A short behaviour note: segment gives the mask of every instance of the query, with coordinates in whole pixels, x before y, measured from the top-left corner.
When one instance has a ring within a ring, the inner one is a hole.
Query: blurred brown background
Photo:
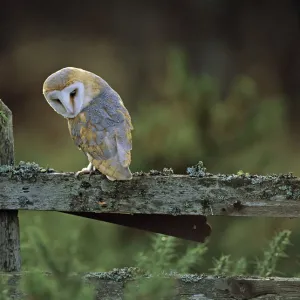
[[[77,171],[87,164],[85,157],[73,144],[69,136],[66,121],[54,112],[42,96],[42,85],[47,76],[65,66],[73,66],[83,68],[102,76],[121,96],[131,114],[134,127],[132,171],[172,167],[176,173],[185,173],[187,167],[202,159],[210,172],[236,172],[240,170],[259,174],[293,172],[300,176],[299,111],[300,49],[299,22],[300,6],[298,1],[247,1],[195,0],[183,1],[71,1],[17,1],[1,1],[0,15],[0,96],[13,112],[16,153],[16,161],[31,161],[63,171]],[[133,265],[132,260],[137,250],[147,247],[149,234],[137,231],[54,213],[21,213],[22,238],[26,240],[26,234],[32,227],[39,227],[55,250],[55,242],[61,244],[74,233],[74,243],[82,245],[78,258],[87,265],[87,269],[106,270],[116,266]],[[200,271],[207,270],[211,265],[212,257],[225,253],[238,257],[243,255],[253,257],[259,254],[267,239],[281,228],[291,228],[294,247],[290,249],[289,257],[282,266],[283,270],[297,271],[297,248],[300,244],[300,221],[284,219],[239,219],[211,218],[213,230],[206,262]],[[128,238],[134,240],[135,248],[128,244]],[[25,259],[26,267],[26,249],[22,249]]]

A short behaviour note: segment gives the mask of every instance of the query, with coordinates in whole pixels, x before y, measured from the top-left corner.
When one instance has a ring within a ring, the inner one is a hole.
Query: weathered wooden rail
[[[172,291],[174,295],[169,299],[184,300],[212,300],[216,299],[221,300],[243,299],[252,300],[264,299],[271,300],[298,300],[300,291],[300,279],[275,277],[266,279],[259,278],[239,277],[232,278],[221,276],[202,276],[201,275],[165,275],[162,280],[169,281],[175,281],[175,287]],[[135,285],[138,289],[139,280],[134,277],[129,269],[117,269],[110,272],[81,274],[82,278],[86,283],[95,287],[95,293],[96,299],[103,300],[124,300],[124,290],[126,285]],[[11,286],[17,286],[23,276],[27,276],[26,272],[2,275],[9,279]],[[11,294],[17,299],[21,297],[20,293],[17,289]],[[145,279],[151,284],[151,277]],[[41,276],[50,276],[47,274],[41,274]]]
[[[74,173],[58,173],[53,170],[42,169],[36,163],[24,163],[14,166],[14,148],[12,128],[12,113],[0,100],[0,160],[0,266],[1,276],[9,279],[13,287],[24,273],[18,273],[21,269],[18,210],[31,210],[58,211],[155,232],[158,232],[196,241],[203,241],[211,232],[211,228],[206,222],[206,215],[233,216],[298,217],[300,217],[300,180],[291,174],[262,176],[228,175],[212,175],[195,169],[192,175],[175,175],[169,170],[135,174],[131,181],[117,182],[110,182],[101,175],[83,176],[75,178]],[[190,275],[174,276],[166,276],[164,280],[175,279],[177,283],[176,294],[171,299],[300,299],[300,280],[291,278],[232,278]],[[109,273],[89,274],[83,277],[95,284],[99,299],[123,299],[124,285],[135,282],[135,277],[127,274],[125,270],[117,270]],[[16,299],[22,298],[16,294]]]
[[[0,188],[1,192],[0,201],[0,208],[7,210],[42,210],[74,212],[116,213],[127,214],[161,214],[177,216],[182,215],[262,216],[271,217],[298,217],[300,213],[300,180],[292,175],[270,176],[248,176],[228,175],[210,176],[198,178],[185,175],[134,175],[131,181],[110,182],[101,175],[83,176],[75,179],[74,173],[48,173],[34,164],[22,164],[14,168],[6,167],[0,167]]]

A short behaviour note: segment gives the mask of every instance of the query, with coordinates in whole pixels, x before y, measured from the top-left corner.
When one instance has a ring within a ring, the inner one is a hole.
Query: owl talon
[[[93,168],[89,173],[89,181],[91,177],[91,176],[97,174],[97,171],[94,166]]]
[[[89,179],[90,177],[91,176],[94,171],[95,173],[95,167],[90,163],[87,167],[82,169],[82,170],[75,173],[75,176],[76,178],[81,175],[85,174],[89,174]]]
[[[86,168],[83,168],[82,170],[75,173],[75,176],[76,178],[80,176],[80,175],[89,174],[90,174],[91,171]]]

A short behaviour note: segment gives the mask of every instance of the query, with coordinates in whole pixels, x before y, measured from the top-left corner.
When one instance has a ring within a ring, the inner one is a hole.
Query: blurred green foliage
[[[156,166],[164,162],[181,172],[185,170],[186,166],[192,164],[201,158],[211,171],[226,172],[235,172],[242,168],[251,173],[264,172],[272,168],[281,168],[280,160],[274,163],[273,158],[279,155],[279,147],[284,150],[282,143],[285,139],[286,127],[285,118],[284,99],[280,97],[269,99],[262,98],[254,81],[246,76],[238,76],[232,84],[228,95],[222,96],[217,80],[207,75],[194,76],[189,73],[186,67],[185,58],[180,51],[172,51],[169,57],[165,82],[162,82],[160,96],[157,101],[149,100],[139,108],[134,119],[136,125],[134,135],[136,142],[135,153],[144,153],[135,157],[135,164],[143,166],[147,162],[146,167]],[[147,141],[152,141],[150,147]]]
[[[160,75],[153,76],[154,83],[149,90],[140,92],[135,99],[126,87],[126,72],[114,61],[114,66],[120,71],[113,75],[108,60],[115,60],[108,55],[105,64],[113,82],[112,86],[120,93],[132,117],[134,128],[133,134],[132,171],[167,168],[172,167],[176,173],[185,173],[187,166],[193,165],[200,160],[204,162],[210,172],[225,173],[236,173],[240,170],[251,173],[286,173],[292,171],[296,174],[300,174],[300,155],[292,147],[288,130],[284,95],[278,95],[271,98],[262,94],[252,78],[242,75],[231,81],[229,92],[223,92],[218,81],[206,74],[195,74],[188,71],[186,58],[182,51],[174,50],[169,53]],[[55,258],[55,265],[72,269],[72,271],[108,271],[115,267],[134,266],[139,252],[144,253],[138,256],[140,264],[146,257],[145,264],[150,255],[147,251],[152,245],[152,234],[92,220],[85,219],[60,213],[34,212],[20,212],[23,270],[49,269],[49,264],[45,264],[39,258],[38,249],[32,236],[37,228],[47,251],[47,256]],[[175,252],[167,253],[168,246],[158,255],[157,260],[167,256],[176,256],[181,270],[185,272],[223,272],[233,274],[255,274],[255,264],[248,264],[249,257],[256,257],[260,261],[268,261],[267,253],[262,254],[261,250],[274,233],[286,229],[296,232],[289,237],[294,246],[287,249],[288,258],[277,263],[269,259],[269,263],[275,263],[279,272],[288,276],[294,275],[297,268],[298,254],[297,249],[300,245],[300,239],[296,233],[300,227],[299,221],[286,219],[244,218],[223,218],[212,217],[208,220],[212,224],[213,234],[204,248],[198,248],[188,242],[181,241]],[[57,170],[76,171],[82,168],[87,162],[83,154],[77,150],[70,138],[65,121],[53,111],[45,101],[32,102],[32,111],[20,120],[20,115],[16,114],[14,132],[15,138],[16,160],[35,161],[41,165],[52,167]],[[274,270],[264,266],[257,274],[273,274]],[[67,255],[71,265],[67,267],[63,264]],[[166,243],[176,242],[167,238]],[[149,266],[156,265],[154,259]],[[164,263],[168,264],[168,260],[164,259]]]
[[[262,259],[257,261],[256,265],[256,269],[255,273],[260,276],[270,276],[275,275],[275,274],[277,263],[280,258],[284,258],[287,257],[285,251],[287,247],[290,243],[290,238],[291,232],[287,230],[285,230],[276,235],[274,239],[271,242],[268,247],[264,252],[264,255]]]
[[[9,289],[7,280],[3,279],[0,275],[0,300],[9,300]]]
[[[93,290],[84,284],[80,277],[75,276],[74,271],[81,269],[75,255],[77,248],[73,243],[73,237],[65,241],[65,251],[64,255],[58,256],[54,256],[49,249],[49,244],[46,244],[41,237],[41,231],[35,228],[31,232],[31,236],[30,240],[31,244],[27,249],[36,249],[36,256],[29,255],[28,258],[40,263],[44,270],[51,271],[52,276],[48,278],[41,276],[41,274],[32,272],[32,274],[25,277],[22,282],[22,289],[24,293],[29,295],[29,299],[53,300],[56,299],[62,300],[77,299],[93,299]],[[42,271],[41,267],[32,270],[35,271]]]
[[[139,299],[147,300],[156,299],[169,299],[176,291],[176,276],[187,273],[193,265],[200,266],[203,262],[208,249],[207,244],[202,244],[190,243],[184,250],[178,252],[178,248],[184,246],[181,240],[171,237],[155,234],[151,242],[151,248],[144,252],[134,252],[136,268],[131,271],[134,280],[129,280],[125,286],[124,293],[126,300]],[[43,270],[51,271],[51,276],[40,275],[42,270],[36,269],[31,270],[41,272],[32,272],[23,277],[21,283],[21,291],[27,295],[27,299],[44,300],[52,300],[56,299],[60,300],[77,299],[93,299],[95,291],[91,285],[87,285],[81,280],[80,276],[76,276],[75,271],[79,272],[85,269],[75,254],[79,247],[73,243],[73,237],[69,237],[65,242],[66,246],[66,251],[59,257],[54,256],[50,248],[41,236],[42,232],[40,229],[36,228],[31,231],[30,246],[26,249],[31,252],[31,259],[33,256],[31,251],[35,251],[34,260],[43,266]],[[262,260],[257,263],[257,269],[254,274],[247,272],[247,267],[252,263],[241,256],[237,261],[232,261],[229,255],[221,255],[219,259],[214,259],[214,266],[209,273],[216,275],[250,275],[271,276],[276,274],[279,258],[287,258],[285,251],[290,242],[290,231],[286,230],[278,233],[273,237],[264,253]],[[8,289],[6,283],[2,280],[0,283],[0,299],[8,300]]]

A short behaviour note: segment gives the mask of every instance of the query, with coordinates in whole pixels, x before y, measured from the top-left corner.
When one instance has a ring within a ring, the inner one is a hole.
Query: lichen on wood
[[[0,167],[0,190],[4,192],[0,193],[0,209],[51,210],[70,212],[83,212],[133,214],[199,215],[248,216],[300,217],[300,180],[292,174],[271,175],[227,174],[219,174],[201,173],[199,177],[195,172],[189,175],[179,175],[172,172],[165,172],[154,171],[147,173],[135,173],[132,180],[111,182],[101,175],[85,175],[75,178],[74,173],[59,173],[52,170],[42,168],[34,163],[23,163],[13,167]]]
[[[160,274],[160,280],[162,285],[171,279],[175,285],[170,294],[176,295],[164,298],[172,300],[184,300],[199,299],[203,300],[218,299],[226,300],[237,299],[257,300],[257,299],[280,300],[293,300],[300,299],[300,278],[284,278],[274,277],[270,278],[250,277],[232,277],[190,274],[181,275],[174,273]],[[150,274],[141,275],[133,268],[126,268],[124,269],[114,269],[113,271],[101,273],[92,273],[78,274],[86,284],[94,286],[96,297],[97,300],[104,299],[108,300],[125,299],[124,294],[128,285],[135,285],[138,291],[140,279],[150,283],[154,277]],[[9,284],[13,293],[14,299],[25,299],[25,295],[20,292],[17,287],[22,277],[26,276],[30,276],[30,272],[25,273],[5,274],[0,274],[2,278],[9,279]],[[40,273],[40,276],[51,277],[50,273]]]

